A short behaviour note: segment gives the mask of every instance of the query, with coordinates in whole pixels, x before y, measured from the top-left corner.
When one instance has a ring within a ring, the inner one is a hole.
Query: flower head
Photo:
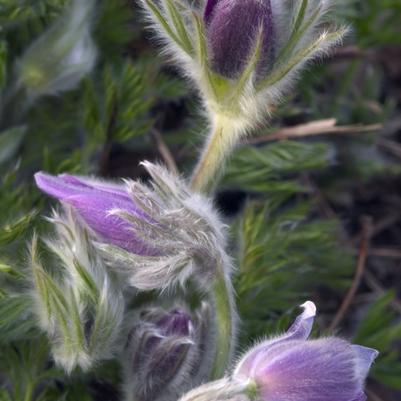
[[[199,313],[192,317],[188,311],[181,307],[176,307],[169,311],[156,307],[149,307],[135,314],[133,321],[134,325],[129,331],[129,339],[122,356],[124,371],[124,390],[127,401],[134,400],[142,401],[151,400],[175,400],[184,392],[207,377],[202,366],[205,362],[205,353],[202,347],[202,343],[208,340],[204,335],[203,325],[208,321],[209,307],[204,304]]]
[[[236,78],[242,73],[255,48],[259,34],[261,42],[259,59],[257,69],[260,76],[269,64],[269,58],[273,57],[274,42],[272,13],[270,0],[243,0],[239,1],[227,0],[209,0],[205,6],[204,18],[206,26],[206,34],[211,65],[214,71],[227,78]]]
[[[286,334],[263,342],[253,348],[245,354],[239,362],[233,374],[233,379],[249,381],[255,386],[259,399],[267,401],[285,401],[289,400],[322,401],[361,401],[365,399],[363,388],[370,366],[379,353],[375,350],[357,345],[353,345],[346,341],[335,337],[312,340],[307,340],[312,328],[316,308],[312,302],[307,302],[303,305],[304,311],[296,320]]]
[[[229,130],[233,135],[244,134],[264,118],[272,105],[279,100],[297,76],[298,72],[311,60],[326,54],[329,49],[339,43],[347,30],[343,27],[337,28],[327,23],[326,17],[333,0],[298,0],[287,2],[280,0],[202,0],[198,8],[192,8],[184,2],[141,0],[155,31],[166,43],[166,51],[178,61],[185,74],[191,77],[199,88],[212,123],[218,118],[234,121]]]
[[[208,199],[197,193],[192,192],[182,180],[168,172],[164,168],[148,163],[143,163],[153,179],[150,186],[134,181],[126,181],[120,184],[99,181],[91,178],[70,176],[63,174],[56,177],[40,172],[35,175],[36,184],[44,192],[71,206],[90,231],[98,249],[112,266],[128,276],[128,281],[131,285],[143,290],[164,289],[175,283],[184,282],[190,277],[197,277],[200,283],[207,284],[215,273],[218,265],[231,266],[225,251],[225,229]]]

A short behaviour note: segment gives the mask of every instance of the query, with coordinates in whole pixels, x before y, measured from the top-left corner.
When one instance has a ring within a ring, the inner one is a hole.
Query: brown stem
[[[332,331],[336,328],[343,319],[348,311],[356,294],[362,279],[364,273],[370,240],[372,233],[372,221],[370,217],[365,217],[362,222],[362,237],[360,247],[359,255],[357,263],[356,272],[352,283],[343,301],[332,322],[329,327],[329,330]]]

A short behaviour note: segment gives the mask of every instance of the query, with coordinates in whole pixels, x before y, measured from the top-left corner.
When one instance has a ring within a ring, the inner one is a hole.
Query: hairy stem
[[[226,126],[223,120],[217,118],[204,150],[192,176],[191,183],[192,188],[197,191],[208,192],[214,187],[224,167],[224,164],[227,154],[231,151],[232,147],[231,133],[229,131],[231,126]]]
[[[215,355],[210,380],[217,380],[224,376],[226,369],[232,358],[235,345],[236,314],[232,287],[230,278],[221,270],[215,281],[212,289],[215,306],[216,316],[216,334]]]
[[[223,377],[232,358],[235,345],[236,311],[231,280],[229,274],[230,266],[225,266],[223,262],[217,269],[217,276],[211,289],[211,295],[214,301],[216,316],[216,345],[212,371],[210,379],[214,381]],[[213,128],[200,159],[193,173],[191,183],[192,188],[197,191],[210,192],[214,187],[225,166],[225,162],[239,137],[240,132],[233,124],[232,119],[226,116],[221,116],[215,115]]]

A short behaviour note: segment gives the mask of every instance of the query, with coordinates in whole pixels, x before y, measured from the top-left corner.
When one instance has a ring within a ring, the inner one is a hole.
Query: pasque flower
[[[346,341],[336,337],[308,340],[312,327],[317,307],[309,301],[301,306],[305,309],[285,334],[265,340],[250,349],[238,362],[232,374],[214,382],[207,383],[185,394],[179,401],[344,401],[363,401],[367,399],[364,393],[364,383],[371,365],[378,354],[376,350],[357,345],[353,345]]]
[[[223,264],[230,266],[225,250],[225,230],[218,215],[207,198],[190,190],[181,179],[168,172],[164,168],[148,163],[143,163],[152,178],[150,186],[134,181],[127,181],[120,183],[105,182],[87,177],[79,177],[63,174],[55,177],[42,172],[35,174],[36,184],[41,190],[73,208],[81,220],[90,230],[98,248],[114,268],[118,269],[128,276],[128,281],[131,285],[143,290],[163,289],[175,283],[183,282],[190,277],[198,277],[200,283],[207,283],[215,273],[218,266]]]
[[[233,379],[249,381],[254,387],[259,399],[267,401],[360,401],[366,400],[363,390],[365,380],[371,365],[379,353],[375,350],[357,345],[353,345],[346,341],[336,337],[308,340],[312,327],[316,309],[312,302],[307,302],[302,305],[304,311],[285,334],[262,342],[254,347],[243,356],[237,365],[233,375]]]
[[[347,31],[345,27],[335,28],[326,17],[333,0],[205,0],[197,2],[178,2],[171,0],[141,0],[154,30],[165,41],[163,51],[175,60],[186,76],[190,77],[199,89],[210,123],[210,134],[203,153],[193,176],[193,187],[205,191],[221,170],[222,162],[242,137],[257,127],[268,116],[270,111],[290,87],[308,61],[325,55],[329,49],[339,43]]]
[[[346,28],[342,27],[338,29],[329,25],[322,26],[333,0],[297,0],[290,2],[279,0],[202,0],[198,8],[191,8],[188,3],[165,0],[158,2],[151,0],[142,0],[155,30],[167,43],[166,51],[177,59],[185,74],[192,77],[198,86],[207,108],[213,114],[228,115],[245,124],[247,129],[254,127],[256,122],[263,118],[268,107],[279,98],[295,77],[295,73],[308,61],[324,54],[334,45],[338,43],[346,32]]]
[[[208,348],[214,348],[209,333],[210,329],[209,322],[210,309],[205,303],[194,316],[183,307],[178,306],[170,310],[165,310],[159,307],[148,307],[134,314],[133,319],[134,325],[128,331],[128,341],[122,355],[124,375],[124,387],[125,401],[135,400],[140,401],[171,401],[175,400],[186,391],[206,378],[206,374],[211,362],[205,347],[206,342]]]
[[[243,0],[239,1],[227,0],[209,0],[206,5],[204,15],[206,26],[206,33],[209,47],[211,66],[217,73],[229,78],[236,78],[243,71],[255,48],[259,35],[261,41],[259,59],[257,69],[260,76],[273,59],[274,41],[273,18],[270,0]]]

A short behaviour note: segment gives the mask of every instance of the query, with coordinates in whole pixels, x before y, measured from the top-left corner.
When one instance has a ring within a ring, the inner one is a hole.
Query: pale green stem
[[[212,290],[215,305],[216,319],[216,350],[210,380],[216,380],[224,376],[228,365],[231,361],[235,344],[235,336],[236,314],[232,287],[230,279],[223,273],[225,272],[221,270],[218,272],[219,276],[215,280]]]
[[[223,377],[230,362],[232,357],[235,344],[235,338],[236,312],[232,286],[230,278],[226,271],[227,266],[219,265],[217,268],[217,275],[211,289],[211,293],[214,303],[216,315],[216,349],[210,380],[216,380]],[[228,118],[216,116],[213,129],[199,162],[192,176],[191,186],[195,190],[203,192],[208,192],[212,190],[219,176],[224,168],[225,161],[236,141],[236,136],[233,127]]]
[[[31,380],[30,380],[26,387],[24,397],[24,401],[32,401],[33,392],[34,388],[34,386]]]
[[[211,192],[213,189],[225,167],[225,162],[230,153],[233,149],[239,136],[239,132],[238,127],[232,122],[236,122],[230,116],[220,115],[215,115],[212,131],[200,159],[192,175],[191,184],[192,189],[202,192]]]
[[[204,151],[196,167],[191,180],[191,185],[194,190],[208,192],[209,187],[212,187],[216,178],[216,174],[224,161],[225,153],[221,146],[221,142],[223,135],[223,127],[218,124],[211,135]]]

